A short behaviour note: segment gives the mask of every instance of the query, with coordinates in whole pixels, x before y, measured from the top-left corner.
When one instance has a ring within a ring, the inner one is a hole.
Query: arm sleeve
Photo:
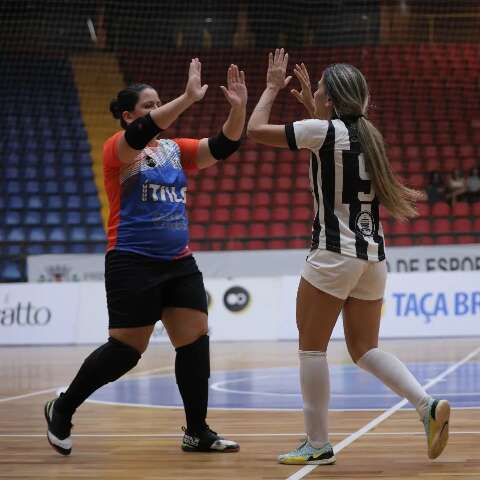
[[[124,132],[123,131],[119,131],[107,140],[104,145],[103,150],[103,159],[105,167],[114,168],[118,168],[121,163],[118,156],[118,149],[117,145],[120,137]]]
[[[316,151],[321,148],[325,140],[327,134],[329,122],[326,120],[309,119],[295,122],[285,125],[285,132],[290,150],[307,149]]]
[[[200,140],[195,139],[183,138],[178,138],[173,140],[175,141],[179,147],[180,151],[180,159],[184,170],[189,171],[193,171],[197,170],[197,166],[196,161]]]

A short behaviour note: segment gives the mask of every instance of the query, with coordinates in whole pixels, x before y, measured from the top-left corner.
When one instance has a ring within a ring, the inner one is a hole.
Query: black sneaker
[[[219,436],[207,426],[207,428],[202,432],[198,434],[193,434],[189,432],[183,427],[182,428],[185,433],[183,438],[181,447],[183,451],[190,452],[219,452],[223,453],[232,452],[237,452],[240,448],[239,444],[233,441],[225,439]]]
[[[70,434],[72,426],[71,421],[71,417],[60,414],[55,410],[54,405],[56,399],[54,399],[49,401],[45,404],[44,411],[45,418],[47,422],[47,439],[51,446],[58,452],[63,455],[68,455],[71,453],[72,445],[72,440]]]

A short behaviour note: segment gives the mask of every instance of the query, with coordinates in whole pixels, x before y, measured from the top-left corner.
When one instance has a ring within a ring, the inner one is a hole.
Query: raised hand
[[[186,86],[185,93],[189,99],[195,102],[201,100],[204,96],[208,88],[208,85],[201,85],[201,63],[198,58],[194,58],[191,62],[189,68],[187,85]]]
[[[245,107],[248,95],[245,80],[245,75],[244,71],[239,71],[238,66],[233,64],[228,68],[227,75],[227,88],[224,86],[220,86],[227,100],[233,108]]]
[[[291,90],[291,94],[302,104],[303,104],[311,116],[313,116],[315,108],[314,98],[312,94],[311,88],[311,84],[309,76],[308,71],[303,61],[300,66],[296,63],[294,70],[294,74],[299,81],[301,89],[301,91],[294,89]]]
[[[271,88],[279,90],[287,86],[290,81],[292,77],[290,76],[286,77],[286,71],[288,63],[288,53],[284,53],[284,48],[274,50],[276,54],[269,53],[269,58],[267,76],[267,88]]]

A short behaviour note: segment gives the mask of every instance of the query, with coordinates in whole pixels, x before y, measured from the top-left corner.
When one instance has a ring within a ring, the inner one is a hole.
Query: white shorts
[[[316,288],[326,293],[341,299],[352,297],[364,300],[377,300],[383,298],[386,282],[387,270],[385,261],[371,262],[353,257],[343,255],[323,249],[317,249],[309,253],[302,275],[303,278]]]

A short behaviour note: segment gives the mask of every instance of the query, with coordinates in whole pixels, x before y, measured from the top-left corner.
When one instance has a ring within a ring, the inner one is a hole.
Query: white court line
[[[183,437],[184,433],[168,433],[166,434],[72,434],[72,437],[95,438],[179,438]],[[224,436],[233,438],[240,437],[303,437],[306,435],[303,433],[225,433]],[[422,430],[415,432],[369,432],[363,436],[424,436],[425,434]],[[0,434],[0,438],[43,438],[46,434]],[[480,435],[480,431],[450,431],[449,435]],[[350,435],[350,432],[333,432],[328,436],[341,436]]]
[[[408,403],[408,399],[404,399],[392,407],[340,442],[333,447],[335,455],[372,429],[391,416]],[[422,388],[427,389],[439,382],[444,378],[474,357],[480,352],[480,346],[458,362],[452,365],[443,372],[425,384]],[[307,465],[292,475],[287,478],[287,480],[300,480],[318,467],[320,465]]]
[[[63,391],[67,387],[63,386],[53,388],[32,392],[28,393],[4,398],[0,398],[0,403],[16,400],[27,398],[44,394],[49,393]],[[170,367],[160,367],[158,368],[125,375],[125,379],[138,376],[149,375],[156,372],[169,371],[173,370],[173,367],[169,366]]]
[[[60,387],[55,387],[57,388],[52,388],[44,390],[29,393],[10,397],[0,398],[0,403],[15,400],[31,397],[48,393],[56,392]]]

